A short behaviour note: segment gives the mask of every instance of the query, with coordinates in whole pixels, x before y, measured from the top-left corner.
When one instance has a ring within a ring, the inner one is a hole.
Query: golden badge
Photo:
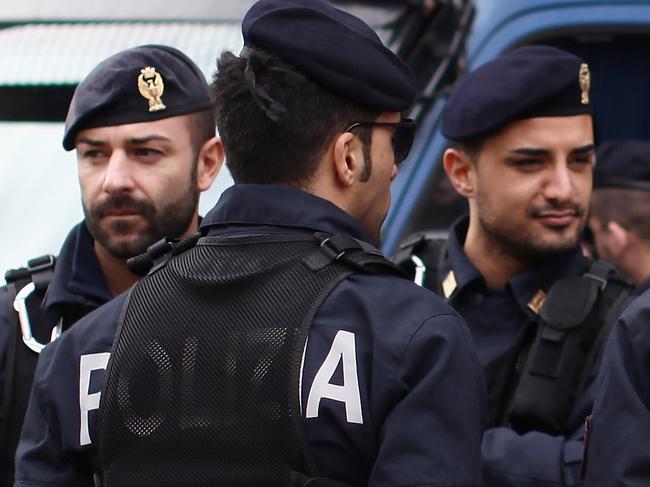
[[[457,287],[457,282],[453,271],[449,271],[449,272],[443,281],[442,284],[443,293],[446,299],[449,299]]]
[[[528,308],[532,310],[536,315],[539,315],[542,307],[545,301],[546,296],[544,292],[540,288],[534,295],[527,304]]]
[[[579,81],[582,93],[581,96],[581,103],[584,105],[589,105],[590,75],[589,66],[585,63],[582,63],[580,67],[579,76]]]
[[[141,70],[138,79],[138,88],[140,93],[149,103],[149,112],[154,112],[162,110],[166,108],[161,99],[164,92],[164,83],[161,76],[154,67],[146,67]]]

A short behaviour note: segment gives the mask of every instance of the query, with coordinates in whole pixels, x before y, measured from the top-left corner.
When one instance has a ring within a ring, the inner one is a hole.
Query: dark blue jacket
[[[52,280],[42,305],[46,318],[53,327],[62,317],[65,328],[89,312],[110,300],[112,296],[108,290],[93,250],[93,240],[83,222],[72,229],[65,241],[58,257]],[[2,287],[0,291],[0,365],[0,402],[2,402],[5,382],[6,351],[8,340],[15,337],[17,330],[11,326],[10,313],[14,313],[6,288]],[[11,458],[2,461],[13,462]]]
[[[637,487],[650,485],[650,290],[638,298],[622,313],[611,334],[606,347],[598,379],[598,392],[594,406],[588,444],[586,487]]]
[[[313,379],[333,344],[334,337],[342,330],[355,336],[354,347],[361,411],[352,422],[346,414],[346,403],[322,396],[317,414],[304,420],[306,434],[321,475],[361,486],[481,486],[480,447],[485,397],[482,373],[464,321],[441,300],[404,279],[387,275],[354,274],[338,285],[321,306],[313,322],[306,351],[301,390],[302,405],[305,412]],[[91,487],[93,474],[97,467],[96,424],[99,399],[118,318],[126,298],[124,294],[88,316],[43,352],[36,376],[28,415],[17,457],[17,487]],[[291,231],[323,231],[368,240],[368,235],[354,219],[331,203],[296,189],[265,186],[236,185],[225,192],[214,209],[204,219],[202,229],[209,235],[284,233]]]
[[[461,314],[467,322],[486,374],[488,390],[488,428],[484,434],[483,445],[484,478],[486,486],[503,487],[563,486],[580,485],[579,470],[582,452],[582,427],[585,416],[589,414],[593,399],[592,385],[577,402],[570,416],[566,418],[565,429],[574,433],[567,438],[538,432],[531,432],[521,435],[502,425],[508,386],[514,381],[512,376],[524,336],[539,320],[539,316],[527,305],[538,290],[547,291],[551,284],[563,277],[579,275],[588,270],[589,262],[577,249],[545,261],[539,266],[512,277],[503,289],[489,288],[480,273],[469,260],[463,249],[468,220],[464,218],[453,227],[449,237],[447,261],[442,269],[441,279],[452,269],[458,286],[448,300],[449,304]]]

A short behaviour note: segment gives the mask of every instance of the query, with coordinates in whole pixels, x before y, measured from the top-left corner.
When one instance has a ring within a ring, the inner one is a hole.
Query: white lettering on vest
[[[109,352],[83,355],[80,358],[79,400],[80,410],[80,445],[83,446],[91,443],[89,431],[89,412],[99,408],[101,392],[90,393],[90,381],[92,372],[98,370],[106,370],[110,355]]]
[[[340,330],[335,337],[330,350],[325,360],[316,374],[309,393],[306,411],[306,418],[318,417],[320,401],[324,398],[345,403],[346,418],[348,423],[363,424],[360,393],[357,372],[355,338],[354,333]],[[343,380],[343,385],[330,384],[330,382],[340,362],[342,362]]]

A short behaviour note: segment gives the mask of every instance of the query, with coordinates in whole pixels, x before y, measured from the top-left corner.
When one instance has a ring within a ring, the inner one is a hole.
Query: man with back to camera
[[[593,402],[593,379],[602,342],[630,288],[608,263],[588,261],[579,250],[579,236],[586,222],[591,191],[594,160],[594,136],[589,93],[590,79],[587,63],[567,52],[549,46],[528,46],[511,51],[468,74],[451,95],[441,130],[451,145],[444,155],[444,169],[458,192],[469,200],[469,215],[452,226],[441,267],[431,248],[443,253],[439,243],[423,239],[412,241],[405,250],[426,258],[429,268],[424,283],[436,291],[439,285],[446,299],[467,321],[485,371],[488,389],[488,424],[482,447],[484,480],[487,486],[579,486],[583,422]]]
[[[207,82],[198,67],[184,54],[170,47],[151,45],[125,50],[100,63],[76,88],[67,117],[63,145],[66,150],[76,149],[85,220],[70,231],[54,266],[49,260],[34,263],[30,269],[8,274],[8,286],[0,291],[0,358],[3,387],[0,391],[2,403],[1,427],[0,486],[13,485],[14,457],[39,350],[50,340],[50,332],[58,322],[64,331],[80,318],[130,287],[137,280],[127,267],[127,259],[141,253],[163,237],[179,238],[197,231],[199,194],[210,187],[222,164],[221,146],[215,136],[214,111]],[[33,338],[23,343],[17,314],[14,310],[14,297],[31,281],[36,285],[35,295],[29,298],[26,318],[31,324]],[[54,376],[52,386],[60,379]]]
[[[595,247],[599,256],[615,263],[620,271],[636,286],[629,299],[637,297],[650,288],[650,201],[650,142],[638,140],[618,140],[601,144],[597,151],[597,164],[594,173],[594,190],[591,201],[590,225],[594,238]]]
[[[28,417],[32,426],[23,433],[17,460],[18,486],[87,486],[95,473],[106,486],[136,485],[357,486],[441,485],[480,486],[480,444],[484,395],[482,375],[463,320],[440,300],[406,280],[367,242],[376,242],[390,202],[389,184],[410,148],[415,124],[400,117],[415,97],[413,75],[364,22],[319,0],[261,0],[250,9],[241,25],[246,46],[239,57],[225,52],[219,59],[214,86],[218,126],[235,183],[202,222],[203,238],[190,250],[156,264],[144,284],[87,317],[45,351],[37,372]],[[47,377],[54,373],[67,375],[78,366],[87,381],[50,386]],[[92,332],[98,338],[91,344],[83,338]]]

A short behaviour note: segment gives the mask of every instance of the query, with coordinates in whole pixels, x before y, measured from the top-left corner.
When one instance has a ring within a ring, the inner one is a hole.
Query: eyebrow
[[[145,144],[149,142],[156,141],[170,142],[172,140],[162,135],[147,135],[149,136],[134,137],[127,139],[127,143],[131,145],[136,145]]]
[[[595,150],[595,148],[594,144],[590,144],[585,146],[574,149],[569,153],[574,154],[579,154],[584,153],[591,152]]]
[[[524,147],[511,150],[510,153],[519,155],[538,156],[543,156],[551,154],[552,150],[541,148]],[[594,151],[595,147],[594,144],[589,144],[584,146],[573,149],[570,152],[571,155],[580,154],[586,153]]]
[[[160,135],[155,134],[151,135],[139,137],[134,137],[130,138],[126,141],[128,145],[139,145],[148,143],[154,141],[158,141],[169,142],[172,140],[167,137]],[[84,143],[91,146],[96,147],[102,147],[108,145],[105,141],[93,139],[86,137],[82,137],[78,138],[77,143]]]
[[[510,153],[519,155],[538,156],[548,155],[552,152],[550,150],[541,148],[535,148],[524,147],[511,150]]]
[[[85,143],[85,144],[96,147],[101,147],[105,145],[106,145],[105,142],[98,140],[91,139],[86,137],[81,137],[76,140],[77,144],[81,143]]]

